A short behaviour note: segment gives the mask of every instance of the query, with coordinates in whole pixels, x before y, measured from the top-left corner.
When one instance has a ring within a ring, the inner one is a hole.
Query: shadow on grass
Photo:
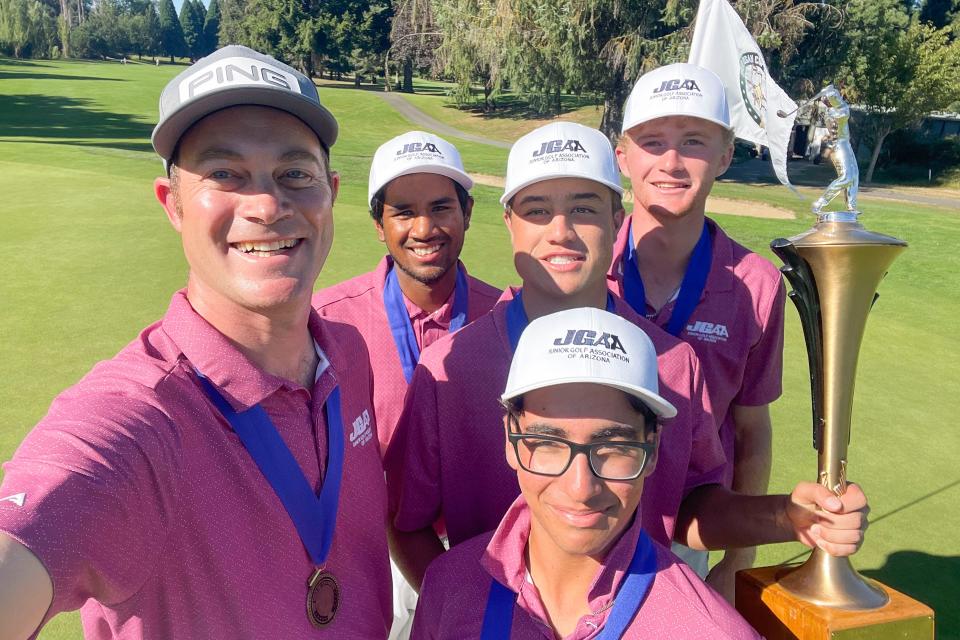
[[[956,605],[960,600],[960,556],[938,556],[910,550],[896,552],[889,555],[883,567],[872,570],[860,570],[862,574],[879,581],[920,601],[934,609],[936,618],[937,637],[943,640],[947,638],[960,638],[960,611]]]
[[[29,95],[0,95],[0,111],[4,116],[0,121],[0,136],[7,137],[76,138],[117,138],[148,139],[152,130],[152,125],[136,120],[130,115],[97,110],[93,101],[62,96]]]
[[[561,105],[559,117],[554,111],[544,112],[533,109],[527,99],[521,96],[510,94],[498,96],[494,101],[496,107],[485,111],[482,102],[460,106],[460,110],[474,114],[485,119],[499,119],[504,118],[518,120],[535,120],[558,117],[562,118],[566,114],[586,106],[598,106],[597,100],[589,97],[565,94],[561,95]]]
[[[719,180],[744,183],[780,185],[780,183],[775,174],[771,162],[752,158],[734,163]],[[816,165],[804,160],[796,160],[788,163],[787,168],[789,178],[791,183],[796,186],[820,187],[825,188],[836,176],[836,171],[827,163]]]
[[[54,65],[48,63],[46,64],[34,61],[11,58],[0,56],[0,65],[11,66],[36,67],[50,67]]]
[[[115,81],[124,82],[128,79],[90,76],[81,76],[54,74],[49,74],[38,72],[33,73],[16,71],[10,72],[0,71],[0,80],[6,79],[17,80],[65,80],[70,81],[74,80],[89,81]]]
[[[159,162],[151,143],[147,140],[141,141],[132,141],[112,140],[109,142],[93,142],[86,140],[76,140],[72,139],[56,140],[41,140],[32,139],[23,141],[11,140],[4,140],[4,142],[17,144],[21,142],[25,144],[60,145],[78,147],[98,148],[119,151],[127,151],[148,154]]]
[[[374,85],[365,83],[357,86],[351,81],[319,80],[315,78],[314,81],[318,88],[323,89],[348,89],[357,90],[380,93],[384,92],[384,86],[381,84]]]

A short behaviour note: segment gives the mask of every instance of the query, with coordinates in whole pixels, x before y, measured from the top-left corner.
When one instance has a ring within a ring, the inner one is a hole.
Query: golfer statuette
[[[907,245],[903,240],[869,231],[857,219],[858,168],[850,142],[848,122],[850,109],[832,84],[808,101],[820,100],[826,108],[833,164],[839,175],[811,207],[818,218],[813,228],[794,237],[772,241],[771,248],[784,263],[781,270],[792,288],[789,295],[799,311],[809,361],[813,420],[813,445],[818,453],[818,481],[839,496],[846,492],[854,384],[858,356],[867,318],[876,297],[876,289],[892,263]],[[812,639],[845,637],[837,631],[870,628],[870,638],[932,638],[932,610],[857,573],[846,557],[833,557],[816,547],[807,561],[799,567],[770,567],[741,572],[737,584],[737,608],[766,637]],[[839,193],[844,191],[846,210],[823,211]]]

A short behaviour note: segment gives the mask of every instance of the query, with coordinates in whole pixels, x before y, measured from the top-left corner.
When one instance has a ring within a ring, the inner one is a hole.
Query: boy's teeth
[[[427,256],[439,251],[440,247],[438,246],[434,246],[432,247],[421,248],[419,247],[415,247],[412,249],[415,254],[419,256]]]
[[[576,262],[576,258],[568,256],[551,256],[548,260],[549,263],[554,264],[567,264],[571,263]]]

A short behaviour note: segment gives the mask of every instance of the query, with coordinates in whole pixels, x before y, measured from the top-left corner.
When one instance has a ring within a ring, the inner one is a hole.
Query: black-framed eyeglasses
[[[538,475],[556,477],[566,472],[576,455],[583,453],[587,458],[591,472],[598,478],[605,480],[633,480],[641,476],[648,462],[655,452],[655,444],[636,441],[599,441],[586,444],[576,443],[557,436],[521,433],[518,418],[511,413],[508,418],[511,426],[508,436],[521,467],[528,472]]]

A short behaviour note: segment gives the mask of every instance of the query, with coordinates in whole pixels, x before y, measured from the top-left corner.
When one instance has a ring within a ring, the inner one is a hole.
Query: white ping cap
[[[518,139],[513,145],[509,153],[504,193],[499,202],[505,206],[516,193],[534,183],[557,178],[584,178],[604,184],[622,195],[623,190],[615,157],[610,141],[598,130],[572,122],[557,122],[540,127]]]
[[[374,155],[369,175],[367,204],[371,206],[374,195],[395,178],[416,173],[430,173],[442,175],[452,179],[468,191],[473,187],[473,181],[465,171],[458,150],[451,144],[438,136],[421,131],[410,131],[394,138],[380,146]]]
[[[709,121],[731,130],[729,109],[722,81],[713,71],[685,62],[660,67],[641,76],[634,86],[624,108],[624,117],[621,133],[625,133],[633,127],[658,118],[670,116],[686,116]]]
[[[657,415],[664,418],[674,417],[678,413],[672,404],[659,395],[657,357],[653,343],[641,328],[619,316],[597,308],[577,308],[547,315],[532,321],[522,333],[512,360],[505,391],[500,398],[505,401],[539,388],[572,383],[591,383],[613,387],[638,398]]]

